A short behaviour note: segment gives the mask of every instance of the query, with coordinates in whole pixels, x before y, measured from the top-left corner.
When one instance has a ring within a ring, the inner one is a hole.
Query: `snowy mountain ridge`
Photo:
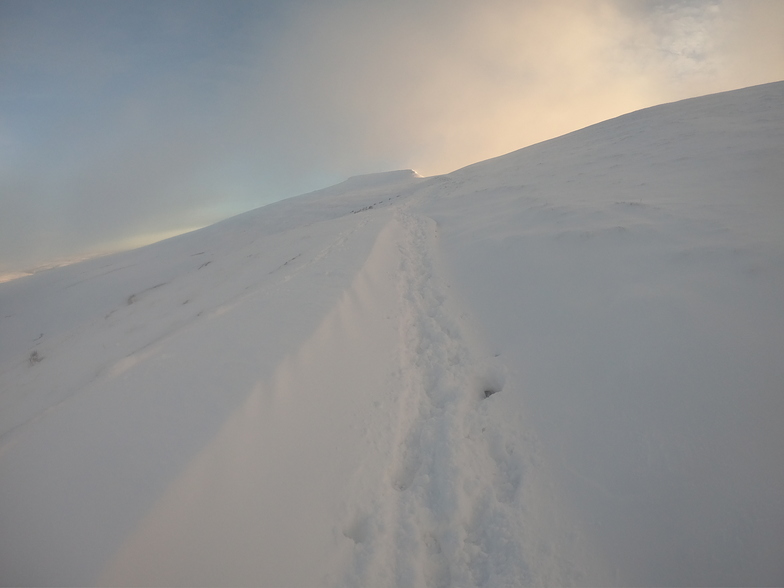
[[[784,270],[784,83],[775,83],[646,109],[441,176],[423,179],[410,169],[352,178],[342,184],[274,204],[154,245],[0,284],[0,583],[7,585],[611,585],[777,585],[784,579],[779,552],[784,538],[783,434]]]

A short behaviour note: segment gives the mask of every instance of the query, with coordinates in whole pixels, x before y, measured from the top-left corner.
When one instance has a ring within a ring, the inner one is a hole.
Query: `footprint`
[[[408,489],[412,484],[421,466],[421,456],[418,455],[418,452],[412,452],[408,448],[402,462],[392,478],[393,487],[397,490],[402,492]]]
[[[492,395],[500,391],[500,388],[498,389],[494,387],[488,387],[483,391],[484,397],[484,398],[488,398]]]
[[[436,587],[447,587],[451,585],[451,576],[448,563],[438,539],[433,533],[428,532],[423,535],[423,543],[425,548],[426,560],[424,568],[426,585]]]
[[[369,540],[371,536],[371,524],[369,516],[360,514],[354,517],[350,524],[343,529],[343,535],[350,539],[356,544],[363,543]]]
[[[474,379],[474,389],[478,390],[479,399],[485,399],[503,390],[506,380],[506,372],[504,367],[500,365],[488,364],[478,372]]]
[[[503,436],[493,431],[488,437],[488,452],[495,465],[496,470],[493,481],[496,497],[500,503],[510,503],[515,500],[523,480],[525,466],[520,456],[516,455],[514,446],[504,440]]]

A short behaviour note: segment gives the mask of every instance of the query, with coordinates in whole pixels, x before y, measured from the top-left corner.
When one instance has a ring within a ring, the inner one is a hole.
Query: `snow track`
[[[396,274],[399,315],[399,331],[396,415],[391,415],[392,442],[382,482],[372,503],[363,505],[350,517],[342,532],[355,542],[353,557],[339,585],[441,586],[511,586],[573,583],[575,578],[567,562],[550,562],[547,535],[539,535],[537,548],[531,533],[538,524],[526,513],[525,502],[543,481],[536,455],[536,439],[521,428],[505,432],[496,417],[505,392],[506,376],[502,365],[482,350],[484,346],[463,320],[464,316],[438,271],[436,222],[405,207],[396,214],[393,244],[399,257]]]

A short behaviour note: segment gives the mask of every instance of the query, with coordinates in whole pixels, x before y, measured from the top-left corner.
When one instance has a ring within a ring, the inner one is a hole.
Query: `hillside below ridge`
[[[423,179],[411,170],[372,174],[262,208],[145,248],[59,268],[0,285],[0,583],[10,585],[429,585],[780,585],[784,476],[778,464],[783,453],[784,317],[779,296],[784,289],[784,197],[784,83],[774,83],[645,109],[446,174]]]

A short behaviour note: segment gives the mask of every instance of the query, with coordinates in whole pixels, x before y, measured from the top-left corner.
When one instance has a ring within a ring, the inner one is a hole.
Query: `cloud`
[[[277,151],[263,156],[329,167],[347,172],[384,164],[415,167],[424,174],[440,173],[645,106],[757,82],[774,80],[783,75],[782,61],[773,56],[762,59],[755,78],[741,65],[753,59],[751,47],[765,44],[749,35],[761,18],[768,23],[770,42],[784,27],[766,16],[780,11],[775,3],[758,1],[756,10],[747,11],[745,1],[660,2],[588,0],[554,2],[517,0],[401,2],[392,3],[348,1],[319,3],[301,14],[275,49],[273,62],[265,52],[258,67],[265,74],[256,87],[242,88],[246,100],[238,110],[247,113],[249,128],[272,138]]]
[[[726,77],[739,87],[784,79],[784,4],[778,0],[737,0],[727,3],[726,10],[727,17],[723,27],[721,39],[721,51],[726,63]]]
[[[784,4],[778,0],[418,0],[325,0],[304,2],[215,3],[78,3],[71,9],[58,4],[23,2],[20,14],[7,13],[0,37],[0,75],[9,82],[0,90],[0,149],[13,157],[0,164],[1,266],[19,265],[65,252],[83,254],[138,235],[194,226],[359,173],[410,166],[427,175],[442,173],[648,105],[784,78]]]

